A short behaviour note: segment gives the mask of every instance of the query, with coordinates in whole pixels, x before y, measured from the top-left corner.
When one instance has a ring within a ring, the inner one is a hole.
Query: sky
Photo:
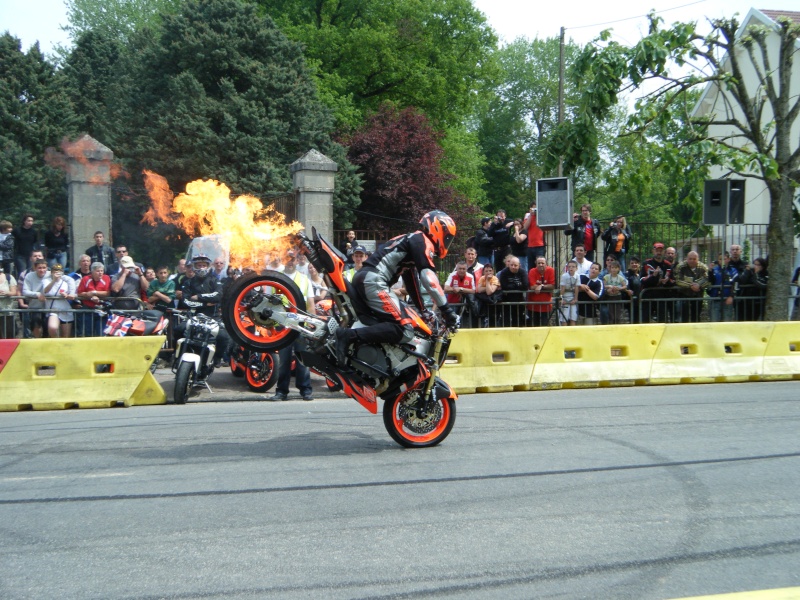
[[[562,4],[558,2],[539,2],[535,0],[473,0],[475,6],[487,16],[488,21],[503,41],[510,42],[517,38],[557,37],[562,26],[566,28],[567,37],[580,44],[585,44],[599,34],[602,29],[613,28],[615,40],[632,45],[647,29],[646,14],[654,8],[666,22],[703,20],[707,17],[731,16],[738,12],[743,19],[753,4],[747,0],[651,0],[647,2],[604,2],[597,0],[568,0]],[[38,40],[42,51],[49,55],[57,44],[68,44],[68,37],[59,27],[67,23],[64,0],[0,0],[0,32],[9,31],[22,40],[22,46],[25,51]],[[764,9],[800,10],[799,0],[757,0],[755,6]]]

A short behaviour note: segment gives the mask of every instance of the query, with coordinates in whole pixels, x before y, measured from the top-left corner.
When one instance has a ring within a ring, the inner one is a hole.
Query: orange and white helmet
[[[425,214],[420,221],[421,229],[433,243],[437,256],[441,259],[445,258],[448,252],[449,247],[456,235],[456,226],[454,220],[441,210],[434,210]]]

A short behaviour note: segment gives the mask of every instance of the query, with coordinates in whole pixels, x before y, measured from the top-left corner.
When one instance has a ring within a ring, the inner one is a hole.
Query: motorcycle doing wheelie
[[[186,322],[182,337],[176,343],[175,352],[171,371],[176,374],[174,390],[174,401],[177,405],[186,403],[195,386],[204,387],[210,391],[207,381],[214,370],[214,358],[216,351],[216,341],[221,325],[217,319],[196,311],[201,303],[184,300],[185,304],[191,309],[183,313],[177,311],[173,313]]]
[[[305,342],[304,348],[295,354],[302,363],[324,377],[330,391],[341,391],[353,398],[373,414],[377,413],[379,396],[383,401],[383,422],[390,436],[404,447],[427,447],[436,445],[445,439],[452,429],[456,415],[454,390],[438,376],[456,328],[449,329],[442,318],[432,312],[419,313],[409,306],[405,308],[413,321],[414,338],[407,344],[382,344],[356,343],[344,366],[337,363],[335,330],[340,327],[362,327],[376,322],[344,277],[345,257],[313,229],[311,238],[299,233],[298,240],[309,260],[324,278],[334,305],[327,315],[308,314],[302,293],[292,279],[276,271],[266,271],[241,277],[231,287],[224,303],[223,317],[228,333],[239,343],[255,350],[274,351],[293,343],[301,336]]]

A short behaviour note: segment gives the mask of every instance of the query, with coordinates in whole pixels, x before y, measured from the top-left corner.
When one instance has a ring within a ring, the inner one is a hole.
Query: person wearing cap
[[[654,319],[664,324],[668,311],[667,302],[671,302],[671,289],[675,284],[673,273],[673,266],[665,257],[665,245],[659,241],[653,244],[653,257],[644,262],[641,281],[642,285],[643,310],[642,318],[649,321]]]
[[[54,263],[50,269],[50,279],[45,281],[44,291],[48,334],[50,338],[71,337],[72,325],[74,318],[71,308],[70,301],[76,299],[76,288],[74,279],[64,275],[64,267],[59,263]]]
[[[126,255],[119,260],[120,271],[112,277],[111,296],[119,300],[114,300],[114,307],[119,309],[130,310],[135,310],[139,308],[142,295],[146,293],[149,283],[144,277],[143,270],[134,261],[130,256]]]
[[[354,248],[352,255],[353,266],[345,271],[344,275],[345,279],[351,282],[357,271],[359,271],[363,266],[363,264],[366,259],[368,254],[366,248],[363,246],[359,245]]]

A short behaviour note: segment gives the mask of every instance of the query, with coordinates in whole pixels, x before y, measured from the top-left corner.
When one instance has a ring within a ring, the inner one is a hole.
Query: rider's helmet
[[[441,210],[434,210],[425,214],[420,221],[421,229],[433,243],[437,255],[441,260],[447,255],[448,249],[456,234],[456,226],[454,220]]]
[[[192,264],[195,274],[199,277],[204,277],[208,274],[211,261],[209,257],[202,253],[200,253],[193,256],[191,260]]]

